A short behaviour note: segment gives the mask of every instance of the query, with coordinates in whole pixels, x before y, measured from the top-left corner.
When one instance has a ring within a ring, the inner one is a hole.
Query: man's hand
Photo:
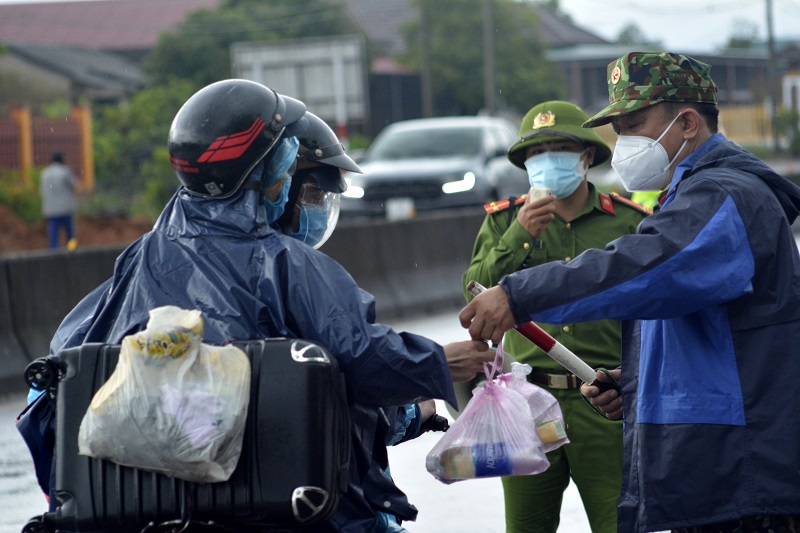
[[[608,390],[601,393],[599,387],[583,383],[580,389],[581,394],[589,400],[590,404],[597,408],[608,418],[612,420],[616,420],[621,418],[623,414],[623,400],[616,390]],[[603,372],[597,370],[596,375],[597,381],[611,383],[611,379]],[[621,376],[621,369],[615,369],[608,371],[619,384]]]
[[[500,343],[504,333],[515,326],[513,314],[510,308],[507,295],[504,289],[498,285],[476,296],[467,306],[463,308],[459,315],[460,322],[463,327],[469,330],[470,335],[473,340],[492,340],[496,345]]]
[[[429,419],[436,414],[436,406],[434,400],[426,400],[417,403],[420,409],[420,420],[424,423]]]
[[[440,416],[436,414],[436,408],[434,400],[427,400],[417,403],[420,409],[421,433],[429,431],[437,431],[446,432],[449,428],[449,422],[447,418]]]
[[[478,341],[462,341],[447,344],[443,348],[453,382],[467,381],[483,370],[483,363],[493,361],[495,356],[494,350],[490,351],[487,343]]]
[[[554,219],[555,203],[556,197],[552,194],[543,198],[531,201],[530,195],[526,200],[517,215],[517,221],[534,239],[539,237],[542,233]]]

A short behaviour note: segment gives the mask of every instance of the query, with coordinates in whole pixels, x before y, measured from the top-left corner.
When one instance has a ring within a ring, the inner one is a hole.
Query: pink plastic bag
[[[550,467],[542,443],[533,428],[533,419],[527,402],[518,392],[493,380],[496,369],[502,368],[502,351],[498,351],[492,368],[484,365],[487,381],[473,391],[473,397],[457,420],[427,455],[426,468],[437,479],[447,484],[466,479],[518,475],[528,475],[540,473]]]
[[[544,389],[527,381],[527,376],[532,370],[530,365],[514,362],[511,366],[511,372],[499,376],[496,381],[519,393],[526,401],[530,407],[533,424],[546,452],[552,451],[569,442],[561,409],[556,398]],[[502,345],[497,349],[502,352]]]

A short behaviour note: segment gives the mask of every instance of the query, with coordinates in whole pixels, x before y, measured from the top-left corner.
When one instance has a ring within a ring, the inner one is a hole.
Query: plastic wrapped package
[[[562,412],[557,400],[554,396],[544,389],[527,381],[527,376],[532,370],[530,365],[514,362],[511,366],[511,372],[501,375],[497,380],[519,393],[526,401],[530,408],[534,426],[546,452],[552,451],[569,442]]]
[[[227,481],[235,468],[240,456],[248,406],[251,377],[250,363],[245,353],[235,346],[218,347],[202,344],[203,322],[200,312],[167,306],[151,310],[146,330],[122,339],[118,364],[108,380],[96,393],[81,423],[78,442],[80,454],[195,482]]]
[[[473,397],[459,417],[429,453],[426,458],[426,468],[437,479],[447,484],[466,479],[504,476],[537,474],[550,467],[542,443],[533,428],[533,421],[528,403],[518,392],[492,379],[495,369],[502,367],[496,358],[492,369],[486,368],[487,381],[473,391]]]

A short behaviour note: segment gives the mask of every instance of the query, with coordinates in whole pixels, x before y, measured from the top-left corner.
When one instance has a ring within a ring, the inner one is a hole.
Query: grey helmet
[[[301,133],[297,135],[300,145],[300,161],[298,167],[311,166],[316,167],[315,176],[320,186],[327,191],[340,193],[345,191],[347,186],[339,169],[357,173],[362,173],[361,169],[351,157],[345,153],[344,147],[334,132],[327,123],[311,112],[306,112],[305,117],[308,121],[308,127]]]

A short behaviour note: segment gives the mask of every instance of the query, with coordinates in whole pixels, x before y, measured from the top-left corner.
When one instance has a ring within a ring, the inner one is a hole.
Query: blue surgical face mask
[[[327,232],[328,213],[325,206],[302,205],[298,205],[299,213],[299,229],[295,232],[290,230],[287,234],[294,238],[312,246],[321,241],[322,236]]]
[[[527,159],[524,164],[528,172],[530,187],[541,187],[550,189],[553,195],[560,199],[570,196],[578,187],[583,180],[586,170],[585,165],[581,159],[584,152],[579,153],[573,152],[558,152],[548,151],[533,156]]]
[[[281,190],[275,201],[271,201],[265,197],[263,198],[263,202],[267,211],[267,215],[268,223],[271,224],[280,218],[284,211],[288,198],[292,178],[289,174],[285,174]]]
[[[295,137],[284,137],[278,143],[266,157],[266,165],[263,180],[264,190],[275,183],[285,175],[296,161],[297,154],[299,149],[299,140]]]
[[[318,186],[305,183],[295,206],[299,213],[299,226],[296,232],[290,227],[285,228],[284,233],[315,248],[319,248],[330,237],[338,221],[340,194],[322,191]]]
[[[268,157],[262,179],[262,190],[266,190],[283,177],[283,182],[280,193],[273,202],[264,196],[263,201],[267,211],[268,223],[272,224],[283,214],[291,183],[291,168],[295,164],[300,142],[294,137],[288,137],[280,140]]]

